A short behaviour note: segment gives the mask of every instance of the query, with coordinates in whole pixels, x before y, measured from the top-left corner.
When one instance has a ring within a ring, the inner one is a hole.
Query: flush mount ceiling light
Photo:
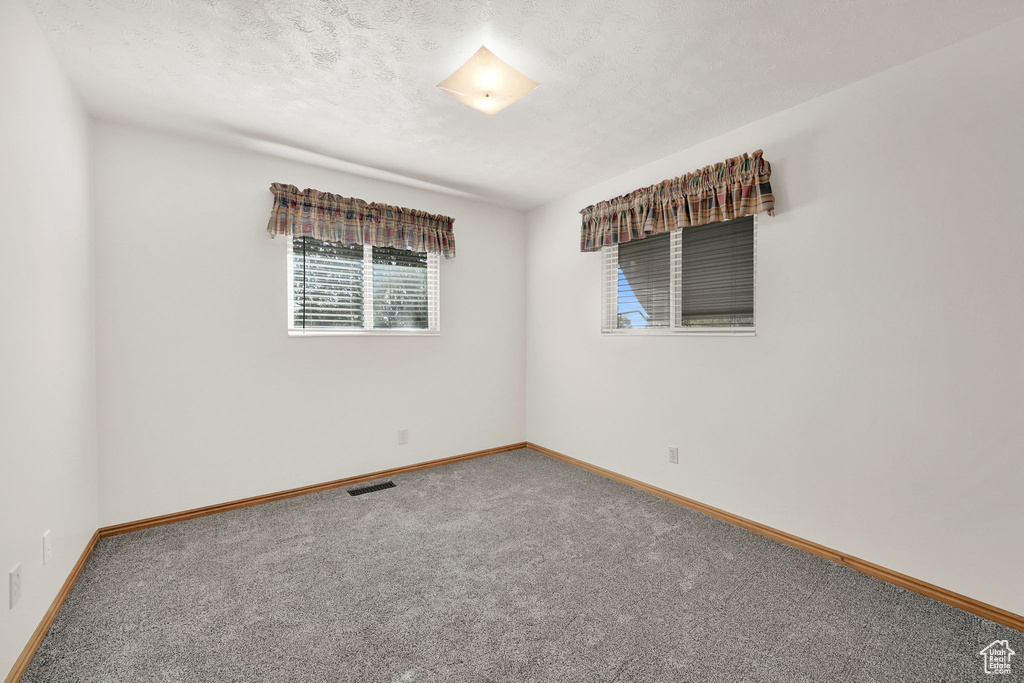
[[[436,87],[466,104],[488,115],[494,115],[538,86],[539,83],[527,77],[497,57],[485,47],[481,48],[463,65]]]

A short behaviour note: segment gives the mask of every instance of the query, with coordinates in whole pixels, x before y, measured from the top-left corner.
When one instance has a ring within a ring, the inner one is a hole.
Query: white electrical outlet
[[[409,429],[402,429],[398,431],[398,441],[399,445],[409,444]]]
[[[18,563],[9,571],[9,609],[13,609],[17,602],[20,600],[22,591],[21,563]]]
[[[672,464],[679,464],[679,451],[678,447],[669,447],[669,462]]]
[[[43,564],[46,565],[52,560],[52,535],[50,530],[48,530],[42,535],[43,549]]]

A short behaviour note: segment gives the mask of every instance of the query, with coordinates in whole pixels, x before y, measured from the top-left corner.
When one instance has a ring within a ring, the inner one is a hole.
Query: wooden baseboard
[[[671,492],[535,444],[527,442],[527,447],[541,453],[643,491],[647,492],[683,506],[851,568],[865,574],[904,588],[1024,633],[1024,617],[940,587],[822,545]]]
[[[4,683],[16,683],[21,679],[50,628],[60,609],[70,592],[98,541],[100,535],[97,530],[93,535],[39,624],[6,678]]]
[[[503,446],[380,471],[291,489],[193,509],[100,528],[98,532],[100,539],[139,530],[252,506],[351,485],[362,482],[381,478],[390,477],[518,449],[526,448],[526,442],[520,442]]]

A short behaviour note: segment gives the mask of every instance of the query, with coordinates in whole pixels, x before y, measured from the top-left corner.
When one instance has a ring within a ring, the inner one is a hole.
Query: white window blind
[[[670,234],[665,233],[630,242],[619,246],[617,255],[616,290],[616,328],[627,329],[669,328],[671,323],[671,296],[670,287],[672,272]]]
[[[604,248],[603,331],[607,333],[647,333],[752,334],[754,329],[755,239],[755,217],[745,217],[735,220],[682,229]]]
[[[288,263],[290,293],[289,304],[289,334],[333,334],[356,333],[389,334],[435,334],[439,332],[439,259],[437,254],[362,245],[340,245],[303,237],[290,240]]]

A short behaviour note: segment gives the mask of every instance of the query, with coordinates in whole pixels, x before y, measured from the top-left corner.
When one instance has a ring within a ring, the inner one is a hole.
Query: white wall
[[[3,246],[0,250],[0,539],[0,675],[7,674],[97,527],[97,506],[91,227],[88,204],[88,119],[28,11],[20,2],[0,2],[0,98],[0,201],[4,217]],[[17,562],[22,564],[23,596],[15,608],[8,610],[8,572]],[[55,550],[51,562],[43,566],[41,534],[51,529]]]
[[[531,212],[528,221],[527,437],[531,441],[1016,612],[1024,614],[1024,509],[1020,504],[1024,481],[1020,426],[1024,423],[1024,306],[1024,240],[1019,199],[1024,182],[1024,91],[1019,87],[1024,38],[1023,19],[724,135]],[[773,167],[778,216],[761,218],[758,229],[756,338],[633,337],[600,336],[600,255],[578,253],[581,207],[762,146]],[[668,465],[667,447],[681,447],[681,465]]]
[[[102,526],[521,441],[524,433],[524,214],[442,194],[349,175],[247,151],[100,122],[94,128],[97,271],[101,521]],[[266,235],[274,180],[453,216],[458,256],[441,262],[441,335],[437,337],[345,337],[289,338],[286,333],[286,241]],[[399,428],[410,429],[410,444],[397,446]]]

